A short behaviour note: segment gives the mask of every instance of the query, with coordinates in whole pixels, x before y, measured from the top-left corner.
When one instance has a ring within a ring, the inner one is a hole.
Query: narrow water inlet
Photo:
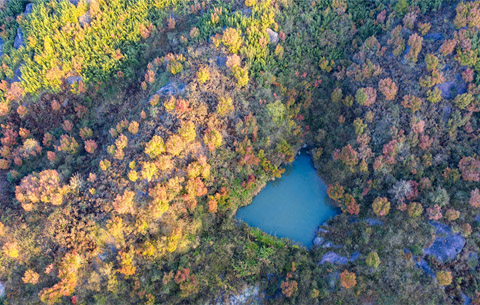
[[[307,247],[311,246],[318,226],[325,221],[334,217],[339,211],[333,205],[327,194],[327,186],[319,176],[313,166],[309,155],[302,153],[296,159],[286,170],[285,174],[279,179],[269,182],[265,188],[254,198],[251,204],[238,210],[236,218],[262,230],[267,233],[279,237],[286,237]]]

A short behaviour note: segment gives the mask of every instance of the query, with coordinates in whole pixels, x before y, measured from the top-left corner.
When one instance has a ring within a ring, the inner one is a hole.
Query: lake
[[[251,204],[238,210],[236,217],[253,227],[257,227],[267,233],[279,237],[286,237],[307,247],[311,246],[318,226],[338,214],[338,209],[334,207],[326,192],[327,186],[318,175],[312,164],[310,156],[302,152],[292,164],[287,167],[283,176],[279,179],[267,183],[266,187],[254,198]]]

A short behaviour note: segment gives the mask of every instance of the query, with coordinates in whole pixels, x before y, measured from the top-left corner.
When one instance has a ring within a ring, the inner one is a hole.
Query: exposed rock
[[[336,284],[339,280],[339,273],[337,272],[334,272],[330,273],[326,276],[326,280],[328,284],[330,289],[334,289],[336,285]]]
[[[248,286],[242,291],[238,294],[234,295],[230,294],[226,298],[222,296],[215,300],[213,304],[218,305],[228,304],[231,305],[257,304],[262,304],[262,296],[260,290],[258,286]],[[224,303],[225,300],[228,303]]]
[[[450,81],[439,84],[437,87],[441,92],[442,93],[442,97],[446,99],[451,99],[455,98],[456,95],[466,93],[467,91],[467,86],[463,80],[460,74],[457,74],[454,81]]]
[[[384,225],[383,221],[382,221],[378,219],[370,218],[365,219],[365,221],[371,226],[380,226]]]
[[[465,244],[465,238],[460,234],[454,234],[449,226],[435,222],[431,223],[436,229],[436,236],[433,244],[423,252],[427,255],[431,255],[441,262],[444,263],[455,258],[460,252],[463,248]]]
[[[321,227],[320,226],[317,230],[317,233],[327,233],[328,231],[328,230]],[[321,225],[324,226],[326,225]]]
[[[440,33],[431,33],[426,35],[423,37],[427,40],[439,41],[443,40],[443,35]]]
[[[464,303],[462,304],[467,305],[472,303],[472,299],[466,295],[466,294],[462,292],[461,295],[462,298]]]
[[[341,245],[337,245],[330,241],[326,241],[322,246],[324,248],[339,248],[343,247]]]
[[[352,262],[360,258],[361,257],[361,253],[357,251],[355,251],[350,257],[350,262]]]
[[[20,27],[18,27],[17,30],[17,34],[14,41],[14,47],[17,49],[21,47],[21,46],[25,46],[23,35],[23,33]]]
[[[430,276],[435,278],[435,274],[429,265],[427,261],[424,260],[426,259],[421,258],[418,262],[416,257],[414,257],[414,259],[416,262],[416,266],[423,269],[426,274]]]
[[[245,8],[241,10],[242,14],[246,17],[251,17],[252,13],[252,9],[248,8]]]
[[[66,82],[70,85],[72,85],[78,82],[83,81],[82,77],[80,76],[71,76],[67,78],[66,77]]]
[[[336,254],[338,253],[333,252],[329,252],[325,254],[324,254],[319,264],[321,265],[327,263],[337,264],[342,265],[348,263],[348,261],[349,261],[347,257]]]
[[[216,62],[216,64],[219,66],[224,67],[226,66],[227,58],[226,56],[217,56],[216,58],[215,56]]]
[[[91,22],[91,16],[90,11],[87,11],[86,13],[79,17],[79,22],[84,28],[88,23],[88,26]]]
[[[12,78],[12,82],[20,82],[22,79],[21,66],[22,68],[23,64],[20,64],[14,72],[14,77]]]
[[[4,298],[6,296],[5,285],[4,287],[3,283],[0,282],[0,299]]]
[[[319,264],[321,265],[327,263],[329,263],[341,265],[345,264],[349,262],[352,262],[360,258],[361,254],[360,252],[356,251],[351,256],[349,260],[346,256],[342,256],[334,252],[329,252],[323,255],[323,256]]]
[[[3,45],[4,43],[1,37],[0,40],[0,58],[3,54]]]
[[[274,45],[276,45],[279,41],[278,33],[269,28],[266,29],[268,30],[266,30],[269,37],[269,42]]]
[[[24,14],[25,15],[31,14],[33,7],[33,3],[29,3],[29,5],[28,3],[25,9]]]
[[[450,117],[451,113],[451,107],[447,105],[443,109],[443,121],[446,122],[447,122]]]
[[[321,237],[318,236],[314,238],[313,243],[314,246],[321,246],[323,244],[324,240],[324,239],[325,238]]]
[[[186,89],[186,87],[184,83],[178,83],[174,81],[168,83],[157,91],[155,94],[165,97],[173,96],[184,93]]]

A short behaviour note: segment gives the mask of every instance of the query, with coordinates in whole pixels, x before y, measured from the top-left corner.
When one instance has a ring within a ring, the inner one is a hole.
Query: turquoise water
[[[265,188],[256,196],[251,204],[238,210],[236,217],[253,227],[257,227],[267,233],[279,237],[286,237],[307,247],[311,246],[316,230],[320,224],[336,215],[339,211],[332,206],[327,194],[327,186],[321,179],[312,165],[310,157],[305,154],[301,154],[296,159],[286,170],[283,176],[279,179],[269,182]]]

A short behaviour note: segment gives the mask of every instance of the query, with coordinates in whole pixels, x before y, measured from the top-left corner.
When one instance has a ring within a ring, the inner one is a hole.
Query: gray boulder
[[[24,63],[20,64],[14,72],[14,76],[12,80],[12,82],[20,82],[22,79],[21,66],[22,68],[23,64]]]
[[[88,26],[91,22],[91,16],[90,11],[87,11],[86,13],[79,17],[79,22],[84,28],[88,23]]]
[[[227,57],[225,56],[217,56],[215,57],[216,63],[217,65],[221,67],[226,67],[227,59]]]
[[[382,221],[378,219],[372,218],[368,218],[364,220],[366,221],[364,222],[366,222],[371,226],[380,226],[384,225],[383,221]]]
[[[17,49],[21,47],[21,46],[25,46],[23,35],[23,33],[20,27],[18,27],[17,30],[17,34],[14,41],[14,47]]]
[[[324,240],[324,239],[325,238],[321,237],[318,236],[314,238],[313,243],[314,246],[321,246],[323,244]]]
[[[340,255],[334,252],[329,252],[325,254],[324,254],[319,264],[322,265],[326,263],[336,264],[339,265],[343,265],[349,262],[349,260],[347,257],[343,256]]]
[[[31,14],[33,7],[33,3],[29,3],[29,5],[28,3],[25,9],[24,14],[25,15]]]
[[[5,287],[3,284],[3,283],[0,282],[0,300],[4,298],[6,296],[6,292]]]
[[[278,33],[277,33],[268,27],[267,30],[266,30],[269,37],[269,40],[270,44],[276,45],[279,41]]]
[[[428,248],[424,250],[425,255],[429,255],[433,256],[442,263],[452,260],[460,253],[463,248],[465,244],[465,238],[460,234],[454,234],[449,226],[435,222],[431,223],[436,229],[436,236],[433,244]]]
[[[339,273],[337,272],[331,272],[333,273],[329,273],[326,277],[326,280],[328,285],[330,289],[331,290],[335,289],[335,287],[339,280]]]
[[[186,89],[186,85],[183,83],[178,83],[174,81],[168,83],[157,91],[155,94],[160,95],[158,96],[166,97],[178,95],[184,93]]]
[[[426,35],[423,37],[427,40],[439,41],[443,40],[443,35],[440,33],[431,33]]]
[[[447,99],[451,99],[455,98],[456,95],[466,93],[467,91],[467,86],[465,82],[463,80],[460,74],[455,75],[455,80],[442,83],[438,85],[437,86],[437,87],[441,92],[443,98]]]
[[[80,76],[71,76],[67,78],[66,77],[66,82],[70,85],[72,85],[78,82],[83,81],[82,77]]]

